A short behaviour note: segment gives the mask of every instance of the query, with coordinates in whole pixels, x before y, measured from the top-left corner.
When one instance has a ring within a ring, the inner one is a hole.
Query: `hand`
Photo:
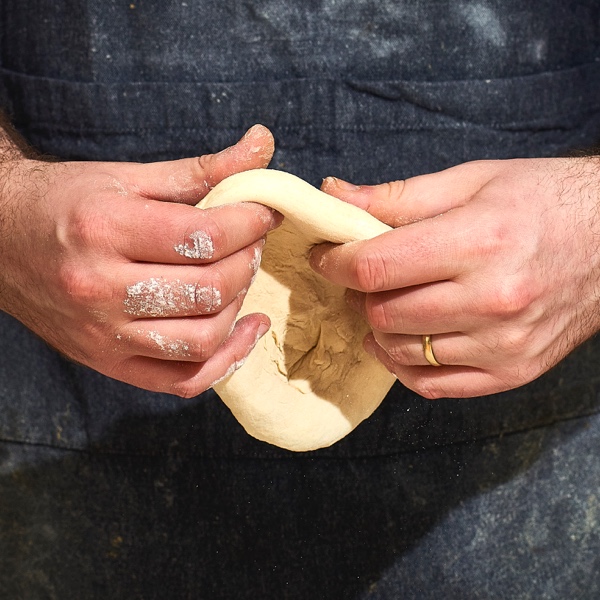
[[[0,166],[4,183],[0,196],[0,308],[16,317],[60,352],[107,375],[149,390],[168,392],[187,397],[197,395],[240,363],[271,324],[265,315],[252,314],[234,324],[246,292],[257,269],[266,232],[281,220],[271,209],[251,203],[201,211],[193,206],[218,182],[236,172],[267,166],[273,153],[273,138],[265,127],[256,126],[238,144],[218,154],[154,164],[74,162],[53,163],[14,157]]]
[[[598,215],[600,184],[600,162],[595,158],[577,159],[533,159],[467,163],[442,172],[383,185],[358,187],[330,178],[324,181],[323,190],[362,208],[397,229],[371,240],[338,246],[324,245],[313,250],[312,265],[323,277],[348,288],[348,302],[369,321],[374,332],[365,339],[365,347],[410,389],[428,398],[478,396],[507,390],[530,382],[549,369],[600,328],[600,226]],[[424,357],[422,335],[431,334],[434,354],[441,367],[431,366]]]

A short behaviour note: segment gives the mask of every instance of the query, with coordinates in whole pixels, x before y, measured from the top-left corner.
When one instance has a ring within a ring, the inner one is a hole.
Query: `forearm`
[[[27,229],[29,221],[22,210],[30,193],[31,185],[28,181],[28,163],[35,163],[36,153],[25,141],[12,125],[7,117],[0,110],[0,309],[17,317],[17,307],[22,306],[22,300],[16,292],[15,281],[22,255],[16,252],[16,236],[27,236]]]
[[[12,125],[6,115],[0,111],[0,252],[2,252],[2,241],[6,239],[5,230],[6,224],[11,222],[12,200],[18,192],[18,186],[14,184],[23,177],[18,176],[19,171],[18,167],[28,158],[34,158],[35,152],[30,148],[22,137]],[[4,256],[0,256],[1,261]]]

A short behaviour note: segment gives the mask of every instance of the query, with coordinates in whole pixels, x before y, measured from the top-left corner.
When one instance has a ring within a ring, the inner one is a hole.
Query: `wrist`
[[[34,153],[27,150],[27,146],[4,116],[0,113],[0,310],[15,315],[15,306],[18,302],[15,286],[15,270],[19,269],[14,250],[15,245],[14,240],[15,235],[20,230],[19,207],[22,203],[25,188],[24,181],[27,162],[31,162],[29,158]]]

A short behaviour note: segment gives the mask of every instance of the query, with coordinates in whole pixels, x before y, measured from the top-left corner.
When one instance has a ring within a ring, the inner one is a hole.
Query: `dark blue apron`
[[[397,384],[376,414],[341,443],[317,452],[295,455],[248,438],[212,391],[191,401],[140,391],[65,360],[9,317],[1,315],[0,334],[0,599],[351,599],[600,598],[600,340],[590,340],[544,377],[516,391],[479,399],[426,401]],[[472,159],[565,155],[592,147],[600,142],[600,2],[586,1],[448,0],[129,0],[0,0],[0,102],[28,141],[44,152],[71,159],[156,161],[211,152],[234,142],[252,123],[270,126],[278,142],[273,167],[291,171],[315,184],[329,174],[368,184],[434,171]]]

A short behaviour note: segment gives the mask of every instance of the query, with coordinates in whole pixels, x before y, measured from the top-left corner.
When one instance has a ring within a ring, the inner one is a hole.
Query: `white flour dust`
[[[155,331],[149,331],[147,336],[162,352],[168,356],[172,357],[185,358],[190,357],[190,347],[188,343],[183,340],[178,339],[174,340],[170,340],[164,336]],[[142,330],[138,333],[144,333]]]
[[[138,317],[166,317],[179,315],[183,313],[208,313],[216,311],[222,304],[221,292],[214,287],[183,283],[179,280],[169,282],[162,278],[153,278],[148,280],[139,282],[126,288],[125,312]]]
[[[220,383],[232,375],[232,374],[243,366],[247,358],[245,358],[238,361],[236,361],[231,365],[223,376],[211,383],[209,387],[211,388]]]
[[[255,248],[253,260],[250,262],[249,267],[253,273],[253,277],[251,283],[253,283],[256,276],[259,270],[261,264],[262,256],[262,250],[259,248]]]
[[[245,363],[249,355],[256,346],[258,342],[262,336],[260,333],[257,333],[254,343],[248,352],[245,357],[240,360],[234,362],[228,369],[224,375],[211,383],[209,387],[211,388],[220,383],[229,377],[235,372],[241,368]],[[233,327],[232,329],[229,335],[233,332]]]
[[[213,287],[197,287],[194,291],[196,302],[199,305],[205,308],[206,312],[215,312],[222,304],[222,299],[220,291]]]
[[[174,246],[174,249],[178,254],[187,258],[207,260],[213,258],[215,250],[213,242],[210,236],[205,232],[200,230],[190,234],[191,245],[187,243]]]

